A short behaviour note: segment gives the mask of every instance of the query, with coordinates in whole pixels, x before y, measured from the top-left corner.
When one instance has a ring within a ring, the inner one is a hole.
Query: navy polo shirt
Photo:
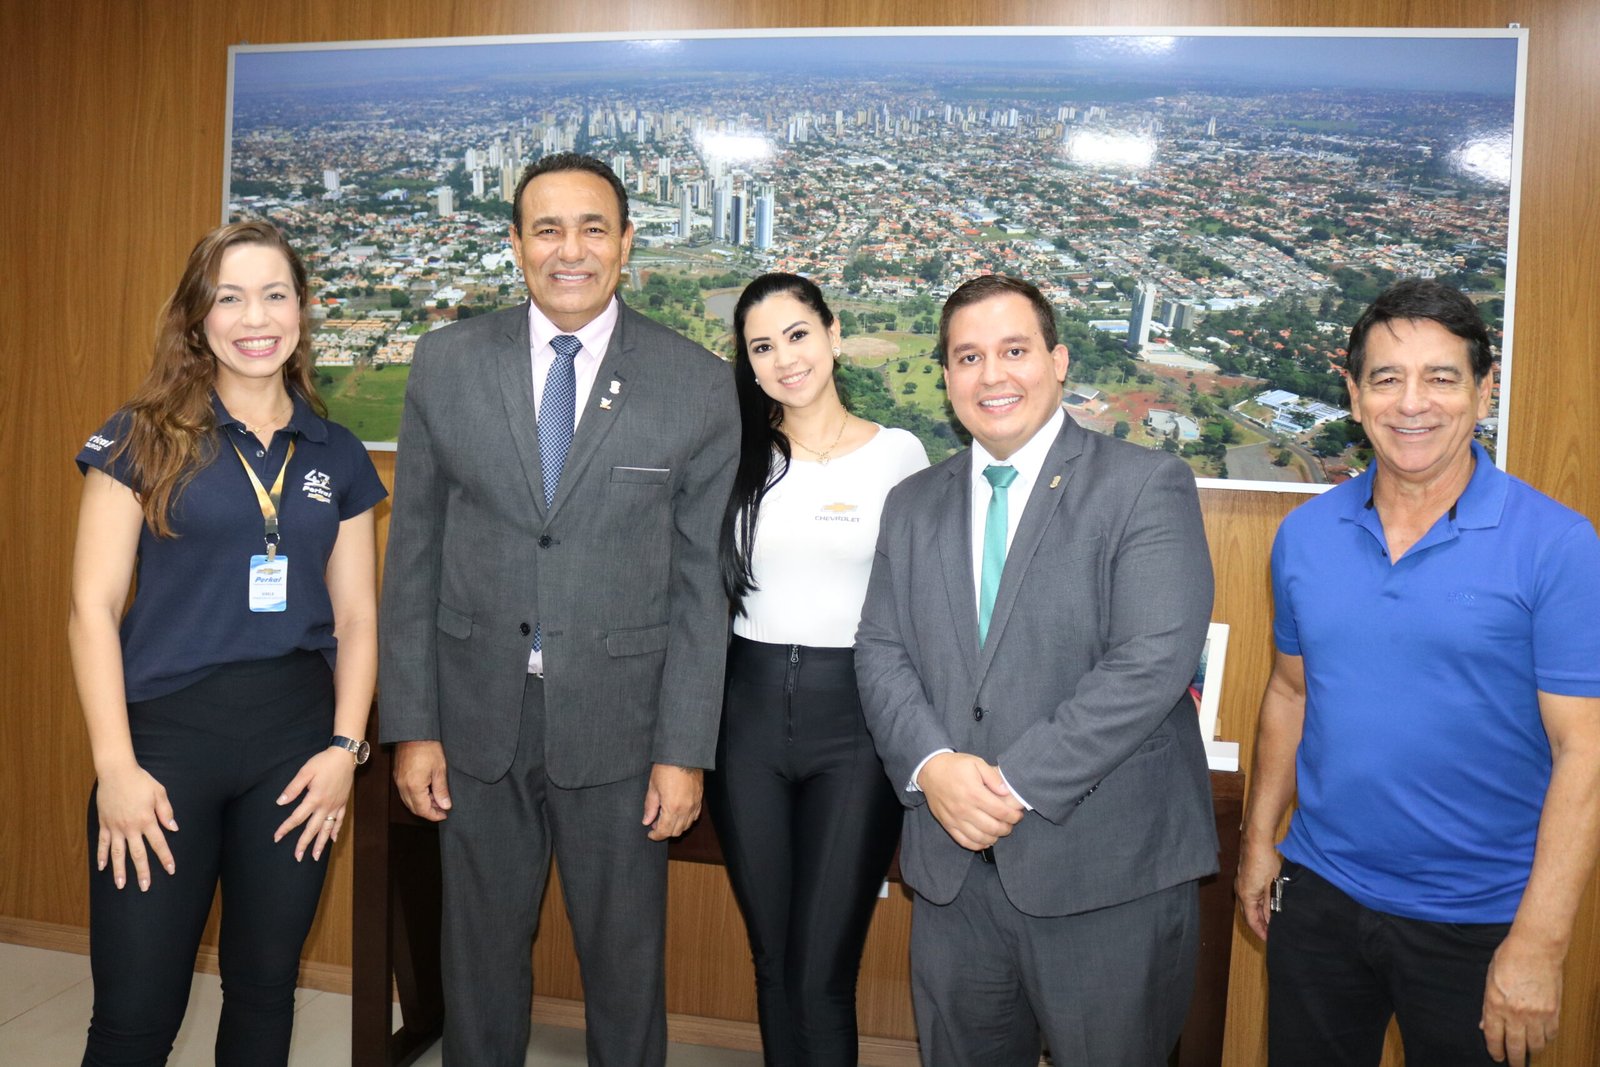
[[[170,517],[175,537],[161,539],[142,527],[136,563],[136,595],[121,627],[127,701],[147,700],[185,688],[222,664],[275,658],[299,649],[323,651],[331,664],[336,650],[332,606],[323,576],[342,521],[372,508],[387,495],[361,442],[345,428],[321,418],[297,395],[289,424],[275,433],[267,449],[212,395],[217,449],[214,456],[175,497]],[[293,440],[296,448],[285,475],[280,512],[279,554],[288,558],[287,611],[251,612],[248,606],[249,558],[265,552],[263,519],[258,499],[231,443],[236,443],[266,489],[270,490]],[[129,418],[119,411],[87,441],[75,459],[82,471],[95,467],[135,489],[127,455],[107,459]]]
[[[1536,693],[1600,697],[1600,541],[1588,519],[1499,470],[1474,442],[1475,470],[1458,503],[1392,566],[1371,491],[1373,474],[1354,479],[1301,506],[1283,520],[1272,553],[1276,648],[1304,658],[1307,700],[1304,733],[1297,757],[1298,807],[1281,850],[1371,909],[1427,921],[1483,923],[1511,922],[1530,873],[1538,824],[1552,770]]]

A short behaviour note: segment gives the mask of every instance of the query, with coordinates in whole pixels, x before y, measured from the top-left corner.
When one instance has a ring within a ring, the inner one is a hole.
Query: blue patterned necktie
[[[537,414],[537,425],[540,450],[544,500],[547,508],[551,505],[556,494],[564,464],[574,436],[576,405],[576,384],[574,359],[583,346],[576,336],[563,334],[553,338],[550,343],[557,356],[548,370]],[[533,649],[541,651],[541,626],[535,627]]]
[[[1016,468],[1008,465],[989,465],[981,472],[993,488],[986,515],[979,596],[978,633],[981,647],[985,642],[1003,571],[1007,550],[1007,536],[1009,523],[1007,490],[1018,474]]]
[[[576,401],[575,357],[583,346],[576,336],[563,334],[552,338],[550,345],[557,355],[547,374],[537,418],[545,503],[548,508],[555,497],[565,460],[574,436]]]

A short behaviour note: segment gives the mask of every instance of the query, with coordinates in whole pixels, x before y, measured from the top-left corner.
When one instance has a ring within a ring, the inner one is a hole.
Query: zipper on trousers
[[[784,687],[785,701],[786,741],[793,741],[793,726],[792,703],[796,679],[799,670],[801,645],[790,645],[789,650],[789,655]]]

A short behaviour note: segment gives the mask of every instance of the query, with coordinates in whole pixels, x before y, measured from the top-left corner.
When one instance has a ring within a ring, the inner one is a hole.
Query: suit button
[[[985,714],[985,710],[980,706],[975,706],[973,709],[973,717],[975,721],[981,722]]]
[[[548,548],[554,542],[548,534],[540,536],[537,543],[540,548]]]
[[[519,626],[519,632],[524,636],[528,636],[531,632],[531,628],[529,624],[523,621]]]

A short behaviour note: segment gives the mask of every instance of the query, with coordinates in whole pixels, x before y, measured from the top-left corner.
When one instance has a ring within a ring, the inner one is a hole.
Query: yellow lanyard
[[[279,538],[279,523],[278,514],[286,472],[295,450],[295,441],[291,439],[286,456],[270,492],[264,486],[235,443],[230,442],[244,467],[258,498],[264,522],[264,534],[268,562],[275,560]]]

